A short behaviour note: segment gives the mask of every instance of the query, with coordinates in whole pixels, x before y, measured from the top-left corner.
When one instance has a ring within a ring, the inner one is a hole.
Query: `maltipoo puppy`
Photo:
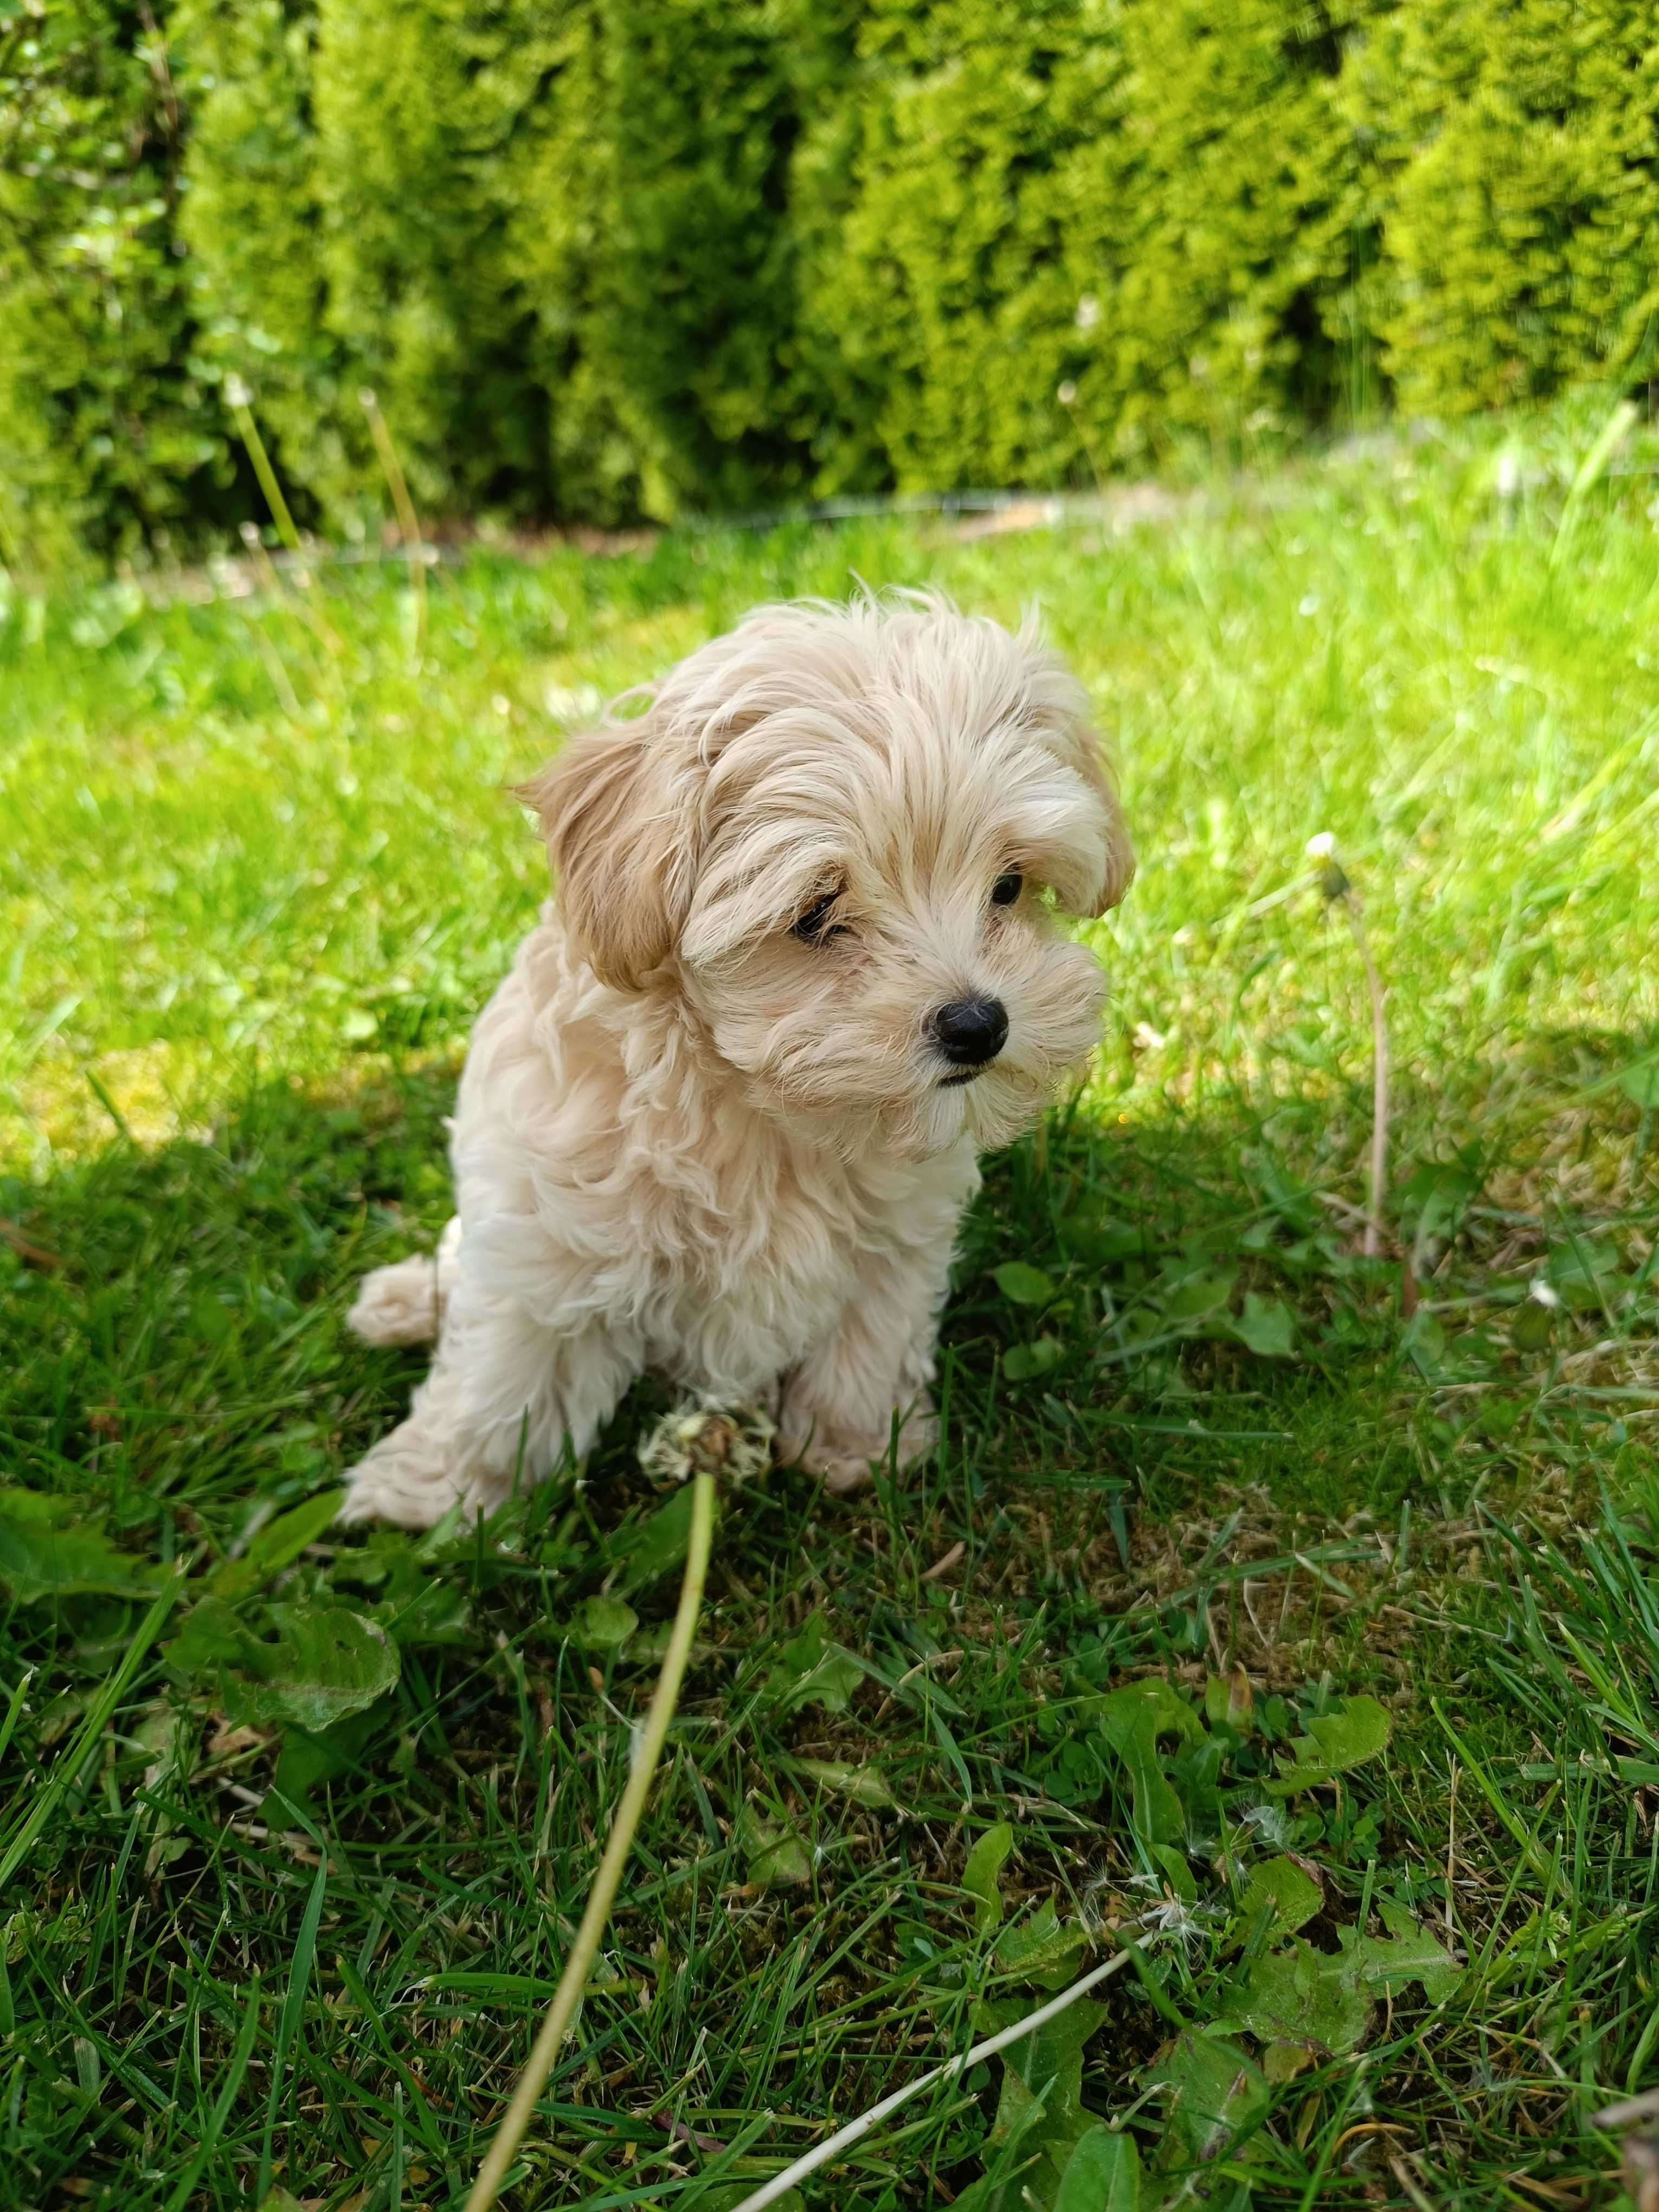
[[[574,738],[520,795],[541,816],[556,890],[476,1028],[460,1085],[451,1146],[457,1210],[437,1251],[368,1274],[349,1320],[374,1344],[437,1343],[409,1413],[354,1469],[345,1518],[428,1527],[455,1504],[485,1510],[588,1446],[633,1378],[649,1367],[717,1399],[769,1406],[781,1455],[848,1491],[892,1450],[902,1467],[930,1444],[935,1337],[959,1218],[978,1183],[977,1152],[1008,1142],[1097,1042],[1104,986],[1092,954],[1055,927],[1054,909],[1097,916],[1123,896],[1134,860],[1082,689],[1027,626],[1018,635],[923,596],[762,608],[632,701],[640,711]]]

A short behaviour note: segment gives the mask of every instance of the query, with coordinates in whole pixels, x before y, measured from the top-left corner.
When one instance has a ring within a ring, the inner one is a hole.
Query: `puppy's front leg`
[[[340,1518],[349,1522],[380,1519],[412,1529],[433,1526],[456,1503],[485,1513],[549,1472],[567,1447],[580,1458],[639,1370],[640,1348],[601,1322],[586,1319],[566,1329],[552,1326],[464,1273],[450,1291],[433,1367],[413,1395],[409,1417],[377,1443],[349,1476],[349,1492]]]
[[[834,1334],[786,1377],[781,1387],[777,1451],[786,1463],[799,1462],[839,1493],[854,1490],[870,1480],[871,1462],[888,1459],[897,1416],[897,1463],[905,1468],[933,1446],[938,1432],[928,1386],[933,1378],[938,1320],[946,1291],[951,1243],[937,1249],[868,1261],[861,1270],[859,1291],[844,1309]]]

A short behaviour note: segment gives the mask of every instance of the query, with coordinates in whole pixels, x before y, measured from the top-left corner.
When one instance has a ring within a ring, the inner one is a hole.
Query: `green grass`
[[[1037,598],[1120,741],[1142,874],[1100,939],[1116,997],[1092,1086],[988,1171],[946,1316],[943,1450],[913,1485],[838,1504],[783,1474],[722,1525],[698,1656],[607,1954],[509,2196],[513,2205],[720,2207],[838,2121],[1041,1993],[1152,1906],[1170,1927],[1024,2069],[1053,2086],[1024,2135],[1000,2064],[920,2105],[807,2191],[811,2208],[1044,2207],[1088,2114],[1127,2130],[1158,2191],[1226,2207],[1613,2203],[1618,2158],[1589,2116],[1659,2079],[1659,1473],[1655,1468],[1659,1012],[1659,550],[1640,472],[1592,490],[1562,534],[1563,492],[1593,422],[1533,429],[1517,498],[1494,495],[1490,444],[1387,446],[1196,501],[1154,527],[969,538],[910,522],[670,538],[617,557],[472,552],[435,575],[421,671],[399,571],[328,570],[319,588],[149,608],[130,591],[0,616],[0,1173],[1,1711],[15,1690],[0,1825],[0,2202],[21,2207],[449,2206],[465,2192],[581,1910],[674,1594],[677,1552],[634,1456],[661,1395],[638,1391],[580,1486],[555,1481],[485,1531],[340,1538],[323,1526],[331,1486],[398,1407],[420,1363],[358,1346],[341,1321],[356,1275],[432,1237],[447,1210],[441,1126],[469,1025],[541,894],[541,855],[505,790],[603,695],[646,677],[765,596],[925,580],[1006,617]],[[1395,1073],[1388,1256],[1356,1251],[1370,1127],[1370,1026],[1363,970],[1304,853],[1333,833],[1386,981]],[[599,1591],[625,1596],[641,1626],[609,1644]]]

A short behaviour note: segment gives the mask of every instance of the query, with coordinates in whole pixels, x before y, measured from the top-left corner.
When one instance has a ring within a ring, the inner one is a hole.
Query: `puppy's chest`
[[[752,1159],[718,1181],[710,1197],[668,1196],[660,1252],[653,1355],[664,1364],[738,1387],[757,1387],[821,1342],[882,1273],[947,1251],[973,1174],[889,1169],[863,1177],[852,1170],[801,1172],[789,1161],[775,1159],[763,1164]]]

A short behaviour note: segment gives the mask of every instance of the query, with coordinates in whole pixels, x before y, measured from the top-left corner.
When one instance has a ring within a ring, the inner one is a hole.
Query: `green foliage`
[[[831,37],[811,0],[601,0],[601,139],[587,312],[578,331],[589,405],[602,392],[635,456],[640,507],[663,518],[691,507],[728,510],[805,494],[812,480],[808,441],[820,405],[793,370],[791,343],[797,319],[791,158],[801,126],[801,91],[818,91]],[[568,468],[578,424],[565,424],[557,447]],[[543,311],[560,312],[560,293],[549,288]]]
[[[868,77],[859,88],[858,192],[809,313],[836,331],[867,394],[884,454],[902,487],[953,483],[1063,483],[1124,460],[1144,462],[1172,430],[1196,428],[1225,441],[1295,416],[1324,417],[1334,397],[1321,308],[1332,312],[1346,283],[1356,155],[1329,91],[1340,52],[1334,28],[1283,0],[1255,0],[1219,12],[1206,0],[1106,7],[1096,0],[1051,0],[1012,10],[989,0],[873,0],[863,33]]]
[[[221,1598],[209,1595],[194,1605],[167,1655],[176,1679],[212,1688],[231,1721],[276,1727],[297,1725],[314,1735],[372,1706],[397,1682],[399,1670],[399,1648],[381,1625],[348,1606],[270,1605],[263,1620],[250,1623]],[[274,1638],[260,1632],[267,1624],[276,1631]]]
[[[366,440],[350,443],[341,352],[326,324],[327,291],[323,266],[323,205],[312,112],[316,18],[313,7],[279,0],[182,0],[168,18],[174,78],[191,120],[187,173],[177,222],[198,324],[195,357],[217,397],[227,373],[239,374],[252,391],[265,434],[276,450],[291,497],[321,507],[340,527],[355,519],[349,498],[367,458]]]
[[[1197,446],[1225,460],[1304,425],[1363,422],[1385,400],[1451,413],[1646,371],[1659,293],[1659,54],[1638,0],[576,0],[551,12],[526,0],[174,0],[156,12],[76,0],[0,24],[0,562],[39,566],[77,542],[104,556],[182,532],[199,544],[265,512],[222,401],[227,375],[242,380],[301,518],[356,538],[378,531],[386,499],[358,398],[373,387],[428,514],[608,521],[762,506],[854,489],[1075,484]]]
[[[1402,407],[1449,414],[1546,397],[1576,378],[1644,374],[1653,355],[1652,319],[1659,302],[1659,57],[1651,9],[1640,0],[1416,0],[1380,16],[1344,82],[1343,102],[1375,149],[1370,184],[1386,248],[1373,305],[1388,370]]]
[[[1053,2205],[1057,2190],[1077,2179],[1070,2172],[1081,2142],[1096,2131],[1096,2122],[1082,2103],[1083,2048],[1107,2015],[1106,2008],[1085,1997],[1036,2030],[1010,2045],[1003,2056],[1001,2088],[993,2129],[986,2146],[988,2174],[960,2200],[973,2212],[1027,2212],[1027,2207]],[[1021,1999],[986,2007],[986,2025],[997,2028],[1013,2025],[1030,2007]]]
[[[70,0],[38,10],[0,7],[0,562],[9,566],[63,556],[78,541],[101,556],[126,550],[188,515],[209,520],[222,513],[222,445],[216,410],[191,358],[191,322],[175,231],[185,128],[164,44],[149,14],[111,0]]]
[[[155,1577],[144,1563],[118,1550],[103,1534],[82,1522],[71,1503],[23,1489],[0,1490],[0,1586],[21,1604],[94,1594],[129,1597],[155,1588]]]

